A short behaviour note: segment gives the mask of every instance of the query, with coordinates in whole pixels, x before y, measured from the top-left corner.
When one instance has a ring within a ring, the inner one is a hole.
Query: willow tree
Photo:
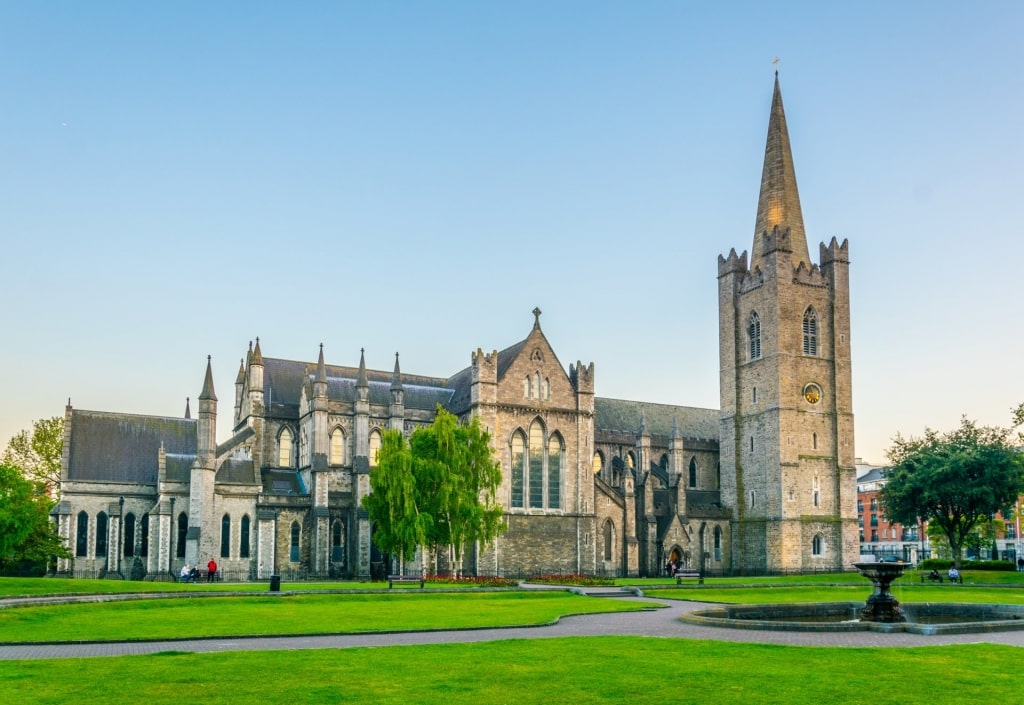
[[[928,428],[923,437],[904,439],[898,435],[887,454],[893,465],[886,473],[886,483],[880,493],[882,507],[891,520],[911,526],[921,519],[940,529],[948,542],[956,565],[960,566],[963,548],[977,531],[986,525],[997,512],[1007,516],[1018,496],[1024,493],[1024,455],[1014,448],[1015,430],[981,426],[964,417],[958,429],[942,434]],[[1014,411],[1014,422],[1024,421],[1024,406]]]
[[[496,501],[496,492],[501,480],[501,470],[490,446],[490,436],[475,417],[467,424],[460,424],[454,415],[439,407],[432,425],[414,431],[410,441],[421,508],[433,518],[428,531],[428,542],[435,547],[448,547],[450,565],[457,576],[460,572],[466,549],[478,542],[485,545],[493,541],[504,528],[502,519],[503,511]]]
[[[371,493],[363,498],[362,503],[368,514],[373,527],[373,541],[381,551],[397,556],[401,562],[413,559],[417,547],[425,543],[431,518],[420,511],[416,482],[413,473],[413,457],[403,434],[397,430],[386,430],[383,435],[377,458],[377,464],[370,474]]]

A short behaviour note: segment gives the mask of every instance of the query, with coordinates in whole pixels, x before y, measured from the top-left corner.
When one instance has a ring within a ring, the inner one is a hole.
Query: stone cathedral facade
[[[821,245],[818,263],[809,259],[779,83],[776,75],[753,248],[718,259],[721,409],[705,409],[598,397],[593,362],[563,365],[543,332],[538,308],[526,337],[501,350],[471,352],[468,367],[446,377],[403,373],[397,353],[391,369],[368,369],[364,352],[354,366],[327,364],[322,345],[313,363],[265,356],[259,339],[244,353],[228,408],[217,398],[209,360],[194,418],[189,403],[182,418],[66,409],[61,498],[53,514],[74,558],[59,561],[57,573],[166,580],[184,566],[216,559],[227,579],[264,579],[271,575],[378,578],[395,568],[372,544],[373,529],[362,506],[384,430],[409,432],[431,422],[439,405],[463,419],[480,418],[503,470],[497,500],[504,508],[507,530],[492,544],[469,551],[462,569],[473,574],[519,576],[548,572],[644,576],[663,574],[667,562],[715,574],[847,569],[858,556],[851,384],[848,243]],[[449,571],[440,555],[424,550],[415,568],[428,573]]]

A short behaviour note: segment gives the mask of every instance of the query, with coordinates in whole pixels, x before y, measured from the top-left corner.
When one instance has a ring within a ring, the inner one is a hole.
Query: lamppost
[[[119,524],[117,554],[117,574],[123,579],[124,576],[121,573],[121,558],[124,542],[124,514],[123,509],[125,500],[123,496],[119,496]]]

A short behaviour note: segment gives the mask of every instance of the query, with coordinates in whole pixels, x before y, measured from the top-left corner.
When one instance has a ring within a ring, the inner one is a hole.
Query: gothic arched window
[[[552,434],[548,440],[547,497],[547,509],[560,509],[562,455],[562,446],[561,441],[557,434]]]
[[[143,557],[148,557],[149,535],[149,516],[148,513],[142,516],[140,526],[141,533],[140,556]]]
[[[230,558],[230,526],[231,526],[229,514],[224,514],[222,518],[220,544],[220,556],[223,558]]]
[[[186,544],[188,525],[188,519],[186,513],[183,512],[179,514],[177,525],[177,534],[176,557],[179,558],[184,558],[186,554]]]
[[[250,519],[248,515],[244,515],[241,521],[239,543],[239,558],[248,558],[250,555]]]
[[[97,515],[95,545],[95,555],[98,557],[107,555],[108,545],[108,517],[105,512],[101,512]]]
[[[689,487],[693,488],[697,488],[697,466],[695,458],[691,458],[688,469],[689,473]]]
[[[291,525],[290,550],[289,560],[292,562],[299,562],[300,558],[300,550],[299,546],[300,542],[300,535],[301,531],[299,523],[297,521],[293,521]]]
[[[76,557],[87,557],[88,535],[89,519],[88,514],[84,511],[80,511],[77,516],[76,535]]]
[[[518,431],[513,436],[511,442],[511,492],[510,503],[513,508],[524,508],[525,468],[525,440],[522,433]]]
[[[603,468],[604,462],[603,456],[600,451],[594,452],[592,467],[592,471],[595,475],[600,473]]]
[[[821,534],[816,534],[812,540],[812,555],[817,556],[822,556],[824,552],[824,542],[823,538]],[[878,540],[873,538],[872,540]]]
[[[609,519],[605,521],[603,528],[604,560],[607,561],[612,561],[613,551],[614,530],[612,521]]]
[[[278,467],[290,467],[292,454],[292,432],[287,428],[283,428],[279,436]]]
[[[330,433],[329,440],[329,465],[344,465],[345,436],[344,431],[340,428],[336,428]]]
[[[133,557],[135,552],[134,549],[135,539],[136,519],[134,513],[129,513],[124,517],[123,540],[123,555],[126,557]]]
[[[722,561],[722,532],[721,527],[716,526],[714,530],[714,556],[716,561]]]
[[[814,308],[810,306],[804,311],[803,322],[803,354],[810,356],[817,356],[818,352],[817,340],[818,332],[817,316]]]
[[[759,317],[756,312],[752,312],[749,319],[748,332],[749,340],[750,360],[756,360],[761,358],[761,329]]]
[[[375,429],[369,434],[369,463],[372,468],[377,466],[378,455],[382,444],[382,436],[379,430]]]
[[[539,419],[535,419],[530,426],[529,435],[529,457],[528,486],[529,508],[544,508],[544,475],[543,471],[544,461],[544,429]]]

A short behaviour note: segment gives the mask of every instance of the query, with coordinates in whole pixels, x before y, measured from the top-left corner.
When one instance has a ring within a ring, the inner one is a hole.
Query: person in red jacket
[[[208,570],[207,581],[209,583],[213,582],[217,569],[217,564],[212,556],[207,565]]]

